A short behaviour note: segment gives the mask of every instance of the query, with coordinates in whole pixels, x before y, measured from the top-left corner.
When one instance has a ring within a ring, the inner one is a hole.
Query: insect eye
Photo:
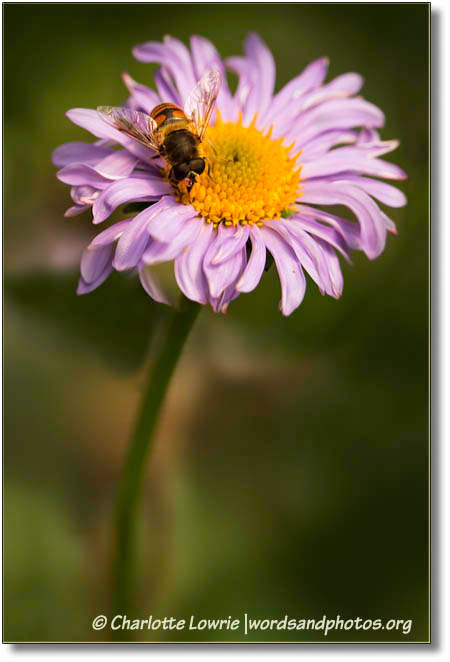
[[[198,174],[202,174],[205,168],[205,162],[203,158],[195,158],[190,161],[190,169],[194,172]]]
[[[180,181],[184,179],[188,176],[190,169],[189,165],[186,163],[182,163],[175,166],[174,166],[173,170],[175,177],[178,181]]]

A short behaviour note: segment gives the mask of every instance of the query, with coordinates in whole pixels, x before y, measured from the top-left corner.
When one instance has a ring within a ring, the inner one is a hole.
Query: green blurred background
[[[171,387],[147,475],[140,524],[137,604],[134,616],[219,617],[279,617],[410,618],[415,621],[409,636],[398,632],[335,632],[327,641],[423,641],[428,639],[428,61],[428,4],[237,5],[61,4],[24,5],[7,3],[4,7],[5,249],[5,390],[4,515],[5,639],[11,641],[102,641],[109,635],[91,631],[92,618],[109,610],[110,525],[121,464],[143,382],[149,335],[161,312],[131,277],[114,276],[95,293],[79,298],[75,296],[80,251],[94,233],[88,213],[70,220],[62,217],[70,203],[69,188],[56,180],[49,154],[59,143],[91,138],[63,116],[68,108],[121,103],[127,97],[119,75],[123,70],[150,85],[155,67],[133,61],[131,46],[169,34],[185,40],[194,32],[213,39],[223,56],[240,53],[246,32],[258,30],[273,52],[278,66],[277,89],[319,55],[331,56],[331,76],[354,70],[365,75],[364,96],[384,109],[388,121],[382,137],[402,140],[392,159],[408,171],[409,180],[401,185],[410,200],[406,209],[391,210],[400,236],[390,237],[384,254],[374,263],[357,254],[351,266],[344,264],[345,290],[340,301],[322,297],[312,284],[301,307],[287,320],[278,313],[279,285],[273,268],[253,294],[240,296],[225,317],[203,310]],[[242,633],[187,632],[150,634],[155,639],[243,641]],[[322,632],[274,632],[254,635],[258,640],[325,641]]]

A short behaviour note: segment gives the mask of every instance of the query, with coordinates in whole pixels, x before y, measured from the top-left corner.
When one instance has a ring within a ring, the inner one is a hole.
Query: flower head
[[[173,260],[177,285],[189,299],[212,306],[215,311],[225,312],[230,301],[258,286],[270,253],[278,271],[282,292],[280,308],[287,316],[302,302],[306,287],[305,271],[325,294],[338,298],[342,293],[343,281],[338,254],[348,260],[350,250],[362,250],[372,260],[383,252],[388,232],[396,233],[394,222],[379,208],[377,201],[394,208],[407,204],[403,192],[378,179],[406,179],[403,169],[379,158],[399,146],[397,140],[382,141],[377,130],[384,125],[384,114],[375,106],[357,95],[364,81],[357,73],[346,73],[325,84],[328,58],[316,59],[275,95],[275,64],[271,53],[259,36],[252,32],[244,43],[244,56],[222,60],[214,46],[202,37],[192,36],[189,50],[182,42],[167,36],[162,43],[150,42],[137,46],[133,52],[138,61],[160,63],[154,79],[157,92],[134,81],[127,73],[122,76],[130,94],[126,107],[148,114],[162,101],[183,105],[203,73],[213,68],[221,73],[222,84],[202,146],[202,154],[208,166],[189,188],[169,181],[167,164],[149,149],[103,121],[95,110],[72,109],[66,115],[99,139],[94,143],[69,143],[54,150],[53,161],[60,168],[57,178],[70,185],[74,204],[65,214],[72,217],[92,207],[93,224],[103,223],[120,206],[131,202],[143,204],[139,214],[120,221],[100,232],[83,252],[78,294],[88,293],[100,285],[112,271],[136,270],[147,293],[158,302],[169,302],[151,270],[155,264]],[[344,205],[352,214],[350,221],[322,209],[330,205]],[[227,68],[237,74],[240,80],[234,95],[225,81]]]

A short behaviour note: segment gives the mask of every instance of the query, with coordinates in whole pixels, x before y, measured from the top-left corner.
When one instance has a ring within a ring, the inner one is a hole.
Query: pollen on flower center
[[[271,130],[265,135],[254,126],[255,119],[249,127],[242,126],[242,116],[237,123],[222,122],[218,113],[216,125],[207,129],[206,138],[202,143],[203,155],[206,159],[207,166],[190,191],[178,194],[183,203],[192,205],[207,222],[231,224],[260,223],[263,219],[275,220],[280,218],[283,212],[286,212],[299,196],[300,167],[296,161],[297,155],[293,157],[289,154],[293,146],[283,146],[283,138],[276,140],[271,139]]]

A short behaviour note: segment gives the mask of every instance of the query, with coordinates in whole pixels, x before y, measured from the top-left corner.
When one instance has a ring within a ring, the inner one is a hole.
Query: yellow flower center
[[[289,211],[291,206],[299,196],[300,168],[297,164],[298,154],[293,157],[289,155],[293,145],[283,146],[283,138],[276,140],[271,139],[272,128],[265,135],[254,126],[256,115],[250,127],[242,127],[242,115],[237,123],[222,122],[219,113],[214,127],[207,127],[206,138],[202,144],[202,154],[206,160],[206,169],[197,179],[191,190],[178,193],[179,200],[185,204],[191,204],[207,222],[231,224],[260,224],[264,220],[276,220]]]

